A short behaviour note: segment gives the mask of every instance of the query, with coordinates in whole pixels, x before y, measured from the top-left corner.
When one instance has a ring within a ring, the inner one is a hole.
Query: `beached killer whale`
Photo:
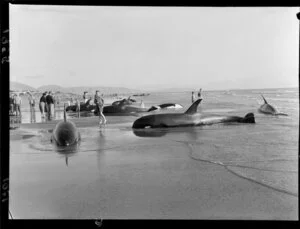
[[[279,115],[288,116],[287,114],[278,112],[272,105],[268,104],[268,103],[264,97],[265,96],[261,95],[264,101],[264,104],[260,106],[261,107],[257,110],[260,112],[266,114],[275,115]]]
[[[183,108],[180,104],[172,103],[164,103],[166,104],[156,105],[158,106],[153,106],[148,110],[149,112],[155,110],[166,109],[175,108],[173,109],[178,109]]]
[[[80,139],[80,134],[77,129],[75,124],[71,121],[67,120],[66,115],[66,108],[64,104],[64,120],[58,122],[53,130],[51,140],[51,142],[55,142],[57,146],[71,146],[77,143]]]
[[[248,113],[245,117],[231,116],[204,116],[197,112],[197,108],[202,99],[199,99],[193,103],[185,113],[177,113],[157,114],[144,116],[136,120],[133,124],[132,128],[136,129],[149,128],[153,128],[176,127],[183,127],[194,126],[207,125],[219,123],[237,122],[238,123],[255,123],[254,113]]]

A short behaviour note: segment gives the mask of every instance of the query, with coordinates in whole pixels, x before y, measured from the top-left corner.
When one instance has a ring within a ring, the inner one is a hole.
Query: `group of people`
[[[10,115],[22,116],[20,115],[22,114],[21,111],[22,99],[20,95],[20,93],[10,94],[10,99],[9,101],[10,105],[9,109]],[[33,95],[28,91],[27,93],[28,95],[29,104],[31,116],[31,122],[35,122],[35,99]]]
[[[52,91],[48,91],[43,93],[40,99],[39,104],[39,108],[43,119],[47,116],[48,120],[52,120],[54,116],[55,106],[55,100],[54,95]],[[95,114],[99,114],[99,125],[106,124],[107,121],[103,113],[104,101],[100,94],[98,90],[97,90],[94,96],[94,103],[96,106]],[[19,93],[10,95],[10,114],[15,114],[21,116],[21,108],[22,100]],[[35,119],[35,98],[28,90],[27,94],[29,95],[28,97],[30,108],[31,115],[31,119]],[[92,96],[88,98],[86,90],[83,95],[84,104],[90,105],[92,100]],[[197,100],[194,90],[192,93],[192,104]],[[80,110],[80,102],[76,98],[76,104],[78,113]],[[202,89],[201,87],[197,94],[198,95],[198,99],[202,98]]]
[[[39,107],[41,114],[42,118],[46,118],[46,116],[48,120],[52,120],[54,116],[55,108],[55,100],[54,95],[52,91],[48,91],[43,93],[39,101]],[[22,100],[19,93],[15,93],[10,95],[10,114],[14,114],[18,116],[21,116],[21,110]],[[99,125],[104,124],[106,124],[107,121],[103,113],[104,101],[102,97],[100,95],[99,91],[97,90],[94,97],[94,103],[96,106],[96,113],[99,114]],[[31,116],[31,119],[35,120],[35,107],[36,101],[34,95],[29,92],[27,92],[28,96],[29,104]],[[84,92],[83,98],[85,104],[90,104],[92,97],[87,98],[87,92]],[[76,99],[76,103],[79,110],[77,111],[80,111],[80,104],[78,100],[79,99]]]
[[[197,99],[196,100],[196,96],[193,90],[192,95],[192,103],[194,103]],[[201,90],[199,90],[197,96],[198,94],[198,99],[202,98],[202,88],[199,89]]]
[[[19,94],[17,92],[16,94],[11,94],[10,96],[10,101],[9,99],[10,106],[9,108],[10,114],[14,115],[12,114],[14,114],[18,116],[21,116],[21,108],[22,100]]]
[[[55,105],[55,99],[53,94],[54,93],[50,91],[48,92],[44,92],[41,97],[39,102],[39,106],[42,117],[43,118],[45,118],[47,112],[47,117],[50,121],[54,117]]]

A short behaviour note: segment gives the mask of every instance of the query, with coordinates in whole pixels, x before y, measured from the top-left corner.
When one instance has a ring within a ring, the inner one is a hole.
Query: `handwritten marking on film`
[[[9,187],[8,189],[9,185],[9,178],[7,178],[2,181],[1,192],[1,200],[2,202],[6,202],[8,199],[8,195]]]
[[[101,227],[103,223],[102,222],[103,220],[101,218],[100,220],[96,220],[95,223],[99,229]]]

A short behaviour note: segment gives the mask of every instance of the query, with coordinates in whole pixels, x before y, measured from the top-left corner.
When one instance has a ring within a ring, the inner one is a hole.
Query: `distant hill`
[[[177,92],[175,93],[180,92],[190,92],[198,90],[194,88],[186,88],[182,87],[184,88],[170,88],[154,89],[147,90],[150,92]]]
[[[84,91],[87,91],[90,95],[90,93],[94,94],[96,90],[99,90],[100,94],[112,94],[116,93],[121,94],[129,94],[134,93],[141,92],[140,90],[124,88],[125,87],[99,87],[93,86],[95,87],[75,87],[65,88],[65,90],[71,93],[79,94],[83,94]]]
[[[16,82],[12,82],[11,80],[10,85],[10,90],[15,91],[36,91],[36,88],[34,88],[28,85]]]
[[[99,90],[100,94],[112,94],[116,93],[121,94],[129,94],[134,93],[141,92],[140,90],[124,88],[125,87],[99,87],[95,86],[91,87],[63,87],[56,85],[47,85],[39,87],[38,86],[37,90],[42,91],[49,91],[65,93],[80,94],[80,95],[83,94],[84,91],[86,91],[90,94],[94,94],[96,90]]]
[[[49,91],[58,92],[56,91],[65,92],[65,88],[62,87],[57,85],[43,85],[45,86],[41,86],[37,88],[37,90],[42,92]]]

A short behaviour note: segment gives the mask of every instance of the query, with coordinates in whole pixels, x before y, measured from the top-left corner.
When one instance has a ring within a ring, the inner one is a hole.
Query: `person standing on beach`
[[[99,125],[103,124],[102,123],[103,120],[105,125],[107,121],[103,113],[103,110],[104,102],[103,98],[100,97],[99,92],[97,89],[94,99],[94,102],[96,106],[96,113],[99,113]]]
[[[9,113],[12,114],[14,113],[14,97],[11,93],[9,101],[10,105],[10,108]]]
[[[85,105],[88,100],[87,95],[87,91],[85,91],[83,95],[83,96],[84,101]]]
[[[196,97],[194,93],[194,90],[192,93],[192,103],[194,103],[196,99]]]
[[[51,120],[52,120],[52,119],[54,116],[54,99],[52,95],[52,93],[50,90],[48,94],[46,97],[47,108],[48,114],[48,119]]]
[[[50,95],[50,91],[49,91],[47,92],[46,93],[46,99],[45,110],[47,113],[47,118],[49,118],[49,104],[48,103]]]
[[[198,93],[198,99],[202,98],[202,89],[201,87]]]
[[[18,95],[20,94],[16,94],[14,98],[15,109],[17,117],[19,114],[21,117],[21,108],[22,100],[20,96]]]
[[[80,104],[79,99],[76,98],[75,100],[76,112],[78,113],[78,117],[80,117]]]
[[[43,93],[40,99],[39,106],[42,117],[43,119],[45,116],[45,114],[46,110],[45,112],[46,102],[46,93],[47,92]]]
[[[29,94],[28,99],[29,100],[30,112],[31,122],[35,122],[35,99],[33,95],[28,91],[27,93]]]

